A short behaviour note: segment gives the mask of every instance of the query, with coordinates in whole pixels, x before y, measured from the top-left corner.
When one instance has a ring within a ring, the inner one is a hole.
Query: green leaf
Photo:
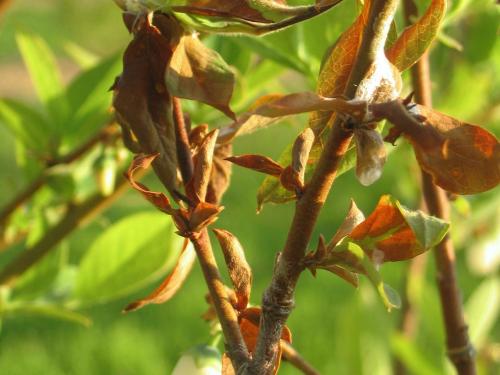
[[[180,250],[182,239],[174,234],[175,229],[170,218],[166,215],[156,212],[140,212],[121,220],[110,227],[95,240],[82,260],[79,269],[76,282],[75,298],[82,303],[89,304],[113,299],[135,291],[161,276],[172,264]]]
[[[49,147],[49,139],[51,135],[51,127],[40,113],[20,102],[8,99],[0,99],[0,123],[3,123],[16,138],[22,143],[24,147],[39,154],[47,152]]]
[[[395,355],[413,375],[436,375],[443,374],[441,370],[434,367],[420,350],[416,344],[401,334],[394,334],[391,339],[391,346]]]
[[[417,240],[424,249],[429,249],[437,245],[444,237],[449,230],[450,224],[438,218],[428,215],[421,211],[413,211],[409,210],[398,202],[396,202],[396,205],[403,216],[406,222],[412,230]]]
[[[6,305],[1,312],[0,310],[1,316],[7,316],[16,317],[20,315],[37,316],[43,316],[57,319],[79,324],[87,327],[91,325],[92,321],[84,315],[71,310],[69,310],[63,307],[47,303],[17,302],[13,302]]]
[[[60,97],[63,91],[63,85],[54,55],[48,46],[42,38],[26,31],[16,33],[17,43],[25,64],[27,68],[39,99],[45,106],[55,121],[59,121],[63,118],[66,110],[65,105]]]
[[[429,47],[437,34],[446,12],[447,0],[432,0],[426,12],[417,22],[405,29],[390,49],[386,53],[389,61],[397,67],[400,71],[404,71],[413,65],[425,52]]]
[[[305,75],[310,75],[310,70],[308,65],[297,57],[291,54],[288,54],[277,48],[275,46],[265,39],[254,37],[240,37],[233,40],[233,41],[240,46],[253,51],[262,57],[273,61],[285,67],[289,68]]]
[[[500,310],[500,277],[492,277],[485,280],[477,287],[469,298],[465,306],[466,315],[470,328],[469,332],[472,343],[478,350],[482,347],[496,323]]]

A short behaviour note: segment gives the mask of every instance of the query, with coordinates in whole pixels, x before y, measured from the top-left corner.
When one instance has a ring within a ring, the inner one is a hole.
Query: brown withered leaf
[[[432,175],[434,181],[437,185],[450,192],[457,194],[475,194],[492,189],[500,183],[500,144],[494,135],[481,127],[463,122],[423,106],[418,106],[411,110],[426,119],[425,125],[428,131],[421,137],[410,137],[420,166],[427,172]],[[441,142],[434,144],[428,142],[430,136]]]
[[[187,191],[189,198],[195,201],[204,201],[206,196],[208,186],[211,179],[214,154],[215,147],[218,133],[218,129],[216,129],[207,134],[200,146],[198,151],[194,158],[194,169],[192,181],[192,191]]]
[[[143,184],[135,180],[134,175],[138,170],[143,169],[148,169],[156,157],[157,159],[158,153],[153,155],[139,155],[135,156],[125,176],[133,188],[143,195],[146,199],[159,209],[164,212],[168,214],[173,214],[173,209],[167,196],[160,192],[156,192],[149,190],[149,188]]]
[[[300,176],[298,172],[296,172],[291,166],[287,166],[282,172],[280,176],[280,182],[283,187],[288,190],[294,192],[298,193],[302,193],[304,189],[304,183]]]
[[[123,311],[128,312],[139,309],[149,304],[161,304],[171,299],[180,288],[189,274],[196,257],[196,254],[192,245],[186,240],[183,245],[183,247],[177,263],[172,271],[165,279],[158,288],[154,290],[151,294],[128,305]]]
[[[190,232],[200,232],[204,228],[213,223],[218,219],[218,215],[224,208],[224,207],[204,202],[200,202],[190,211],[189,218],[189,228]]]
[[[232,144],[228,143],[223,145],[217,145],[215,149],[212,168],[212,171],[209,184],[207,190],[206,201],[210,203],[216,204],[220,203],[221,199],[228,187],[230,182],[232,168],[232,164],[225,159],[232,154]]]
[[[379,132],[374,129],[362,127],[355,129],[354,134],[356,145],[356,152],[357,156],[356,163],[356,175],[360,183],[365,186],[368,186],[378,180],[382,174],[383,167],[385,164],[387,155],[383,139]]]
[[[248,304],[250,296],[252,284],[252,271],[245,257],[244,249],[236,237],[227,230],[217,229],[213,229],[224,255],[230,278],[234,287],[237,298],[237,303],[235,307],[238,311],[244,310]]]
[[[171,98],[165,86],[163,75],[179,37],[175,32],[178,26],[176,20],[166,15],[154,17],[161,20],[162,27],[168,28],[172,32],[168,36],[162,35],[158,28],[149,24],[147,17],[137,19],[134,38],[125,51],[123,59],[123,72],[113,87],[114,91],[113,107],[115,107],[117,120],[125,129],[130,129],[138,141],[143,152],[147,154],[160,154],[153,163],[153,167],[162,182],[172,195],[177,186],[177,161],[174,129],[171,118]]]
[[[333,249],[338,242],[343,238],[350,234],[355,227],[365,220],[365,217],[363,213],[357,206],[355,202],[351,198],[349,209],[347,215],[335,234],[330,241],[327,246],[328,249]]]
[[[265,156],[259,155],[245,154],[247,155],[233,156],[224,159],[242,167],[254,170],[258,172],[271,175],[279,178],[284,168],[273,160]]]
[[[315,137],[314,133],[311,128],[307,127],[304,131],[299,134],[294,143],[292,149],[292,161],[291,165],[293,169],[298,175],[302,185],[304,184],[305,175],[307,163],[309,159],[309,155],[311,150],[314,143]]]
[[[412,66],[426,51],[438,33],[439,27],[443,19],[446,12],[446,0],[432,0],[424,15],[414,24],[405,29],[390,49],[386,53],[389,60],[402,72]]]
[[[375,116],[385,117],[399,129],[412,144],[421,167],[432,176],[435,184],[450,192],[457,194],[474,194],[489,190],[497,186],[500,181],[500,146],[495,136],[486,130],[478,126],[469,124],[420,105],[414,105],[409,111],[398,101],[376,104],[371,108]],[[421,123],[422,119],[425,119],[425,123]]]
[[[220,110],[228,116],[234,119],[235,117],[229,106],[233,91],[235,80],[233,72],[218,53],[204,46],[195,34],[183,36],[174,52],[171,60],[165,74],[165,81],[169,92],[174,96],[182,98],[200,101]]]
[[[260,326],[260,319],[262,311],[260,307],[251,307],[241,312],[239,319],[239,323],[243,338],[250,353],[253,353],[256,347]],[[282,331],[281,340],[290,343],[292,342],[292,336],[288,327],[284,326]],[[281,360],[282,350],[280,345],[273,373],[276,374],[281,364]]]

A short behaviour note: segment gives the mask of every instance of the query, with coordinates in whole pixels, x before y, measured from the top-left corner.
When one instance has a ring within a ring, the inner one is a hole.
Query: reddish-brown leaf
[[[157,192],[151,191],[148,187],[134,179],[134,175],[138,170],[143,169],[148,169],[158,154],[152,155],[137,155],[134,159],[129,168],[125,176],[133,188],[139,192],[150,202],[159,209],[164,212],[168,214],[173,214],[173,209],[167,196],[161,192]]]
[[[431,217],[419,211],[409,211],[387,195],[381,197],[374,211],[361,223],[354,228],[348,237],[356,242],[370,258],[377,263],[389,261],[398,261],[410,259],[424,252],[441,241],[448,229],[449,224],[439,219]]]
[[[228,231],[220,229],[213,229],[224,255],[230,278],[234,287],[237,299],[236,309],[240,311],[244,310],[248,304],[250,296],[252,284],[252,271],[245,257],[244,249],[236,237]]]
[[[308,127],[297,137],[294,143],[292,150],[292,166],[293,170],[297,173],[301,185],[304,185],[305,174],[310,152],[312,148],[315,138],[314,133],[311,128]]]
[[[186,240],[176,265],[172,271],[161,284],[161,285],[148,296],[132,303],[125,307],[124,312],[128,312],[136,310],[150,304],[161,304],[171,299],[180,288],[189,274],[196,257],[196,254],[192,245]]]
[[[178,41],[180,29],[175,19],[165,15],[157,15],[154,21],[170,33],[167,36],[163,35],[156,26],[150,25],[146,17],[139,18],[135,24],[134,38],[125,51],[123,59],[123,72],[113,87],[114,91],[114,97],[113,104],[116,110],[116,116],[118,121],[128,132],[132,132],[137,139],[143,152],[149,154],[159,154],[153,164],[154,169],[162,182],[171,194],[177,187],[177,162],[175,136],[174,128],[168,115],[171,104],[171,99],[164,82],[164,71],[171,58],[173,50]]]
[[[303,180],[299,174],[299,173],[294,170],[291,166],[287,166],[282,172],[280,176],[280,182],[283,187],[288,190],[294,192],[302,192],[304,188],[304,184]]]
[[[422,168],[432,176],[435,183],[444,189],[456,194],[475,194],[489,190],[497,186],[500,182],[500,144],[494,135],[481,127],[463,122],[423,106],[417,106],[411,111],[426,118],[425,126],[427,131],[419,136],[408,136],[413,145],[418,160]],[[428,142],[433,138],[436,142]]]
[[[226,160],[243,167],[254,170],[258,172],[271,175],[279,178],[284,168],[273,160],[267,157],[259,155],[245,154],[247,155],[234,156],[226,158]]]

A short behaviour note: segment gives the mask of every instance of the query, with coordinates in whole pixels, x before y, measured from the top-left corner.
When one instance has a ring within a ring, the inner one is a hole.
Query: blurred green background
[[[169,374],[183,351],[210,339],[209,327],[200,317],[206,308],[204,296],[207,291],[197,264],[181,291],[167,304],[150,306],[124,316],[120,311],[129,302],[148,293],[160,282],[160,274],[148,283],[106,303],[81,304],[78,311],[92,319],[92,325],[87,327],[34,314],[10,314],[3,316],[0,337],[0,374],[76,374]],[[387,313],[370,284],[364,278],[358,290],[330,274],[319,272],[317,279],[304,272],[297,289],[296,308],[289,321],[296,348],[323,374],[391,374],[393,357],[398,357],[416,374],[441,374],[450,371],[444,352],[444,336],[436,287],[433,259],[429,256],[425,275],[414,283],[410,295],[418,308],[420,325],[415,340],[406,340],[397,334],[401,312]],[[130,38],[122,23],[119,9],[109,0],[47,0],[41,1],[15,0],[0,18],[0,98],[13,98],[36,108],[40,106],[16,45],[16,32],[27,32],[37,34],[53,49],[64,82],[68,83],[82,71],[110,56],[122,53]],[[435,108],[459,118],[482,125],[498,136],[500,132],[500,50],[498,40],[499,10],[492,0],[469,1],[450,1],[450,15],[431,56]],[[232,106],[239,114],[261,94],[313,90],[323,53],[354,18],[357,10],[356,1],[345,0],[339,7],[313,20],[265,38],[267,49],[242,37],[206,37],[207,44],[217,50],[237,69],[239,82]],[[500,307],[500,195],[498,189],[475,196],[461,197],[454,202],[452,236],[456,245],[458,274],[474,343],[477,347],[481,374],[498,374],[500,370],[500,327],[497,318]],[[216,225],[237,235],[246,250],[247,257],[254,270],[253,304],[257,304],[270,279],[275,254],[283,247],[294,205],[266,205],[260,214],[256,214],[256,191],[262,180],[261,175],[234,167],[231,186],[223,200],[225,209]],[[382,178],[369,188],[359,185],[352,171],[338,178],[313,236],[332,236],[346,212],[351,197],[365,213],[371,212],[381,194],[391,194],[409,207],[419,208],[418,167],[408,146],[402,143],[390,156]],[[128,191],[109,209],[72,234],[64,243],[65,267],[74,270],[97,237],[113,224],[133,213],[155,211],[135,193]],[[34,173],[19,160],[19,144],[5,126],[0,126],[0,182],[0,208],[29,182]],[[257,153],[277,158],[306,123],[307,118],[298,116],[273,128],[235,140],[234,154]],[[207,107],[185,103],[194,123],[209,122],[211,126],[227,124],[227,119]],[[382,272],[386,281],[403,295],[408,263],[383,265]],[[49,295],[20,288],[8,297],[13,301],[50,301]],[[25,244],[21,243],[0,253],[0,266],[23,250]],[[296,374],[296,370],[285,363],[279,374]],[[170,242],[164,249],[175,255],[176,251]],[[148,248],[143,248],[141,257],[148,258]],[[146,181],[154,186],[154,180],[150,175]],[[411,90],[407,84],[404,94]]]

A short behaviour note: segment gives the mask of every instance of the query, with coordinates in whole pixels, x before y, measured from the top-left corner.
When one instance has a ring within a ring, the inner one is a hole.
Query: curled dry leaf
[[[172,271],[161,284],[161,285],[148,296],[132,303],[125,307],[124,312],[128,312],[136,310],[150,304],[161,304],[171,299],[180,288],[189,274],[196,257],[196,254],[192,245],[186,240],[176,265]]]
[[[382,174],[383,167],[386,161],[386,151],[383,139],[379,132],[374,129],[363,127],[355,128],[354,134],[356,145],[356,153],[357,157],[356,162],[356,175],[361,184],[365,186],[368,186],[378,180]]]
[[[233,91],[235,80],[233,72],[218,53],[204,46],[195,34],[183,36],[174,52],[165,74],[165,81],[169,92],[174,96],[203,102],[220,110],[231,118],[235,117],[229,106]]]
[[[252,271],[245,257],[244,249],[236,237],[227,230],[217,229],[213,229],[214,232],[222,249],[231,280],[237,297],[237,303],[235,307],[238,311],[244,310],[247,306],[249,301],[252,284]]]
[[[349,209],[347,215],[335,234],[330,241],[327,246],[328,249],[333,249],[338,242],[345,237],[350,234],[355,227],[365,220],[365,217],[363,213],[357,206],[355,202],[351,198]]]
[[[304,183],[305,175],[307,163],[309,159],[309,155],[313,145],[315,138],[314,133],[311,128],[308,127],[297,137],[294,143],[292,150],[292,167],[294,172],[297,173],[299,180],[303,186]]]
[[[414,24],[406,28],[389,50],[385,52],[389,60],[401,71],[403,71],[409,68],[418,61],[428,48],[438,33],[439,27],[443,20],[446,12],[446,0],[432,0],[424,15]]]
[[[194,170],[192,181],[192,187],[194,196],[190,196],[190,198],[196,201],[204,201],[206,196],[208,186],[210,182],[212,174],[212,169],[215,146],[218,134],[218,130],[216,129],[207,134],[199,148],[198,153],[195,155]]]
[[[189,233],[185,233],[182,235],[188,235],[191,233],[195,233],[199,232],[204,228],[215,222],[218,218],[219,213],[224,209],[224,207],[204,202],[200,202],[190,211],[189,216]]]
[[[158,154],[152,155],[137,155],[133,160],[125,176],[133,188],[143,195],[146,199],[156,207],[162,211],[168,214],[172,214],[174,210],[173,209],[167,196],[160,192],[156,192],[149,190],[149,188],[141,183],[137,182],[134,177],[134,175],[138,170],[143,169],[148,169]]]
[[[212,169],[210,180],[207,190],[206,201],[210,203],[217,204],[221,201],[223,195],[229,186],[232,168],[232,164],[225,159],[232,154],[232,144],[227,144],[216,146],[214,154]]]
[[[173,49],[178,41],[181,30],[176,20],[165,15],[157,15],[154,20],[169,34],[163,35],[156,26],[150,24],[146,17],[138,18],[135,25],[134,38],[125,51],[123,59],[123,72],[113,87],[114,93],[113,106],[115,107],[117,120],[127,132],[131,131],[137,139],[142,151],[147,154],[159,154],[153,164],[155,171],[162,182],[172,195],[177,186],[177,162],[175,136],[171,115],[171,98],[165,86],[163,74],[171,58]]]
[[[267,157],[259,155],[254,155],[248,154],[246,155],[234,156],[226,158],[226,160],[243,167],[276,177],[280,177],[281,174],[284,168],[273,160]]]
[[[283,187],[288,190],[294,192],[299,195],[303,192],[304,188],[304,183],[300,176],[298,172],[296,172],[291,166],[287,166],[282,172],[279,179],[280,182]]]

